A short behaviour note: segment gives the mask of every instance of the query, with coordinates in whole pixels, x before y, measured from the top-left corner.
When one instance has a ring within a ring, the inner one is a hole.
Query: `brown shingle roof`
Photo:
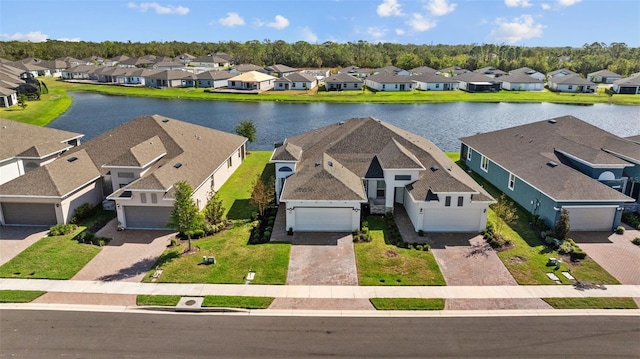
[[[160,157],[166,155],[167,152],[160,138],[157,135],[134,146],[120,156],[109,163],[102,166],[133,167],[144,167]]]
[[[72,147],[72,146],[65,142],[84,136],[80,134],[51,128],[36,126],[5,119],[0,119],[0,160],[3,160],[14,157],[24,157],[41,158]]]

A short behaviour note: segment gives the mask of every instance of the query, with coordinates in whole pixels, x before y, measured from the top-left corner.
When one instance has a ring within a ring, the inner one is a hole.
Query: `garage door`
[[[423,215],[423,230],[429,232],[478,232],[480,228],[480,220],[482,216],[482,210],[480,209],[471,210],[465,209],[455,209],[445,210],[439,209],[437,210],[427,210]]]
[[[295,231],[320,231],[329,232],[333,231],[342,232],[352,232],[352,208],[307,208],[295,207]]]
[[[572,231],[611,231],[613,227],[613,224],[616,211],[616,206],[612,207],[563,207],[569,212],[570,226]]]
[[[141,206],[125,206],[124,210],[127,228],[152,229],[166,229],[166,225],[169,220],[171,211],[173,207],[163,207]]]
[[[44,225],[49,226],[57,224],[55,208],[54,204],[50,203],[2,203],[2,207],[5,223],[9,225]]]

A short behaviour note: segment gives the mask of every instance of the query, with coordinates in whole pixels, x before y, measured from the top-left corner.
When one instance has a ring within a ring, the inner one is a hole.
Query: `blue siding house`
[[[624,204],[638,201],[638,191],[640,187],[640,145],[637,141],[621,138],[572,116],[565,116],[552,119],[467,137],[461,139],[461,158],[471,170],[475,171],[531,213],[538,215],[551,227],[556,222],[563,207],[569,211],[571,231],[610,231],[619,225]]]

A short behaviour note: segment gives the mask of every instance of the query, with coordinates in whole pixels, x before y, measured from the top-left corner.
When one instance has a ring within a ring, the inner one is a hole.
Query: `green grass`
[[[638,306],[633,298],[619,297],[585,297],[581,298],[541,298],[555,309],[638,309]]]
[[[46,125],[62,114],[71,106],[72,98],[67,92],[71,87],[70,85],[53,79],[53,78],[38,79],[46,83],[50,93],[42,95],[40,100],[28,101],[27,106],[24,110],[18,105],[7,108],[0,108],[0,117],[25,123],[42,126]]]
[[[556,284],[547,277],[546,273],[554,271],[554,267],[546,266],[548,258],[552,257],[565,259],[556,274],[563,284],[571,284],[571,281],[560,274],[561,271],[570,271],[575,280],[596,284],[619,284],[619,282],[598,264],[589,258],[576,262],[571,262],[564,256],[544,245],[538,237],[536,233],[529,225],[532,216],[520,206],[516,205],[518,220],[510,226],[504,224],[502,234],[513,242],[513,247],[497,252],[498,256],[519,284],[523,285]],[[486,189],[495,199],[502,193],[495,187],[476,173],[471,173],[472,177]],[[494,223],[501,221],[491,209],[488,216],[488,221]]]
[[[441,298],[370,298],[370,301],[377,310],[443,310],[445,305],[445,300]]]
[[[193,255],[181,254],[183,249],[179,247],[167,249],[155,263],[164,270],[158,282],[197,283],[244,283],[244,278],[250,269],[256,272],[254,284],[285,284],[289,260],[290,243],[269,243],[257,245],[248,244],[251,228],[250,218],[252,213],[257,212],[257,208],[250,203],[250,197],[252,180],[257,176],[268,176],[273,173],[273,166],[267,163],[271,152],[257,151],[250,153],[243,163],[221,188],[219,194],[227,211],[227,217],[233,221],[233,227],[213,236],[192,241],[201,250]],[[201,265],[202,256],[214,256],[217,264],[209,265]],[[150,281],[156,265],[144,279]]]
[[[71,278],[101,251],[100,247],[84,244],[80,244],[71,238],[87,228],[81,225],[75,232],[68,235],[60,236],[49,236],[39,240],[12,259],[0,267],[0,277],[11,278],[67,279]]]
[[[204,307],[219,307],[234,308],[257,309],[267,309],[275,298],[269,297],[235,296],[205,296],[202,305]],[[175,306],[179,303],[181,296],[175,295],[137,295],[137,306]]]
[[[460,153],[458,152],[445,152],[448,158],[455,162],[459,161],[460,159]]]
[[[46,293],[45,291],[37,291],[15,290],[0,290],[0,303],[27,303],[31,302]]]
[[[372,241],[367,243],[354,243],[359,285],[446,285],[435,259],[430,251],[420,251],[413,249],[404,249],[385,243],[385,235],[386,225],[382,217],[369,215],[368,220]]]

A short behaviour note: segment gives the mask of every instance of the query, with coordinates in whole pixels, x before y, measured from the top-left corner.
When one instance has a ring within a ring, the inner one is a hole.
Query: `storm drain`
[[[196,312],[201,311],[202,306],[204,298],[202,297],[182,297],[176,306],[176,311],[192,311]]]

